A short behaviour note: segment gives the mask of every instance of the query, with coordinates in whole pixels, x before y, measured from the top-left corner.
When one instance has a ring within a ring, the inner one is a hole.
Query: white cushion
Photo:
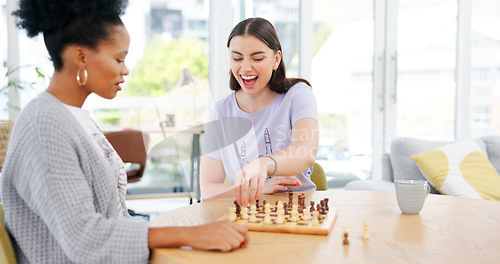
[[[474,140],[466,140],[446,145],[433,150],[412,155],[411,159],[415,161],[425,177],[433,187],[443,194],[452,195],[491,200],[500,200],[500,176],[487,157],[485,150]]]

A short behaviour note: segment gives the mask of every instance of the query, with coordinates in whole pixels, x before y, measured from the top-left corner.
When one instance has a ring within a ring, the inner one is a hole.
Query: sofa
[[[345,187],[346,190],[364,190],[387,191],[395,191],[394,180],[403,179],[420,179],[429,181],[431,188],[431,193],[436,194],[445,194],[465,196],[471,196],[468,191],[475,192],[468,186],[464,188],[463,184],[467,185],[468,179],[464,180],[456,176],[445,179],[446,183],[453,181],[457,184],[462,184],[459,191],[443,188],[447,186],[435,178],[429,179],[429,175],[434,176],[432,170],[436,170],[443,162],[448,162],[451,164],[454,158],[450,156],[471,157],[469,165],[476,167],[481,165],[480,172],[472,173],[481,186],[478,188],[486,188],[493,189],[500,197],[500,136],[484,136],[477,139],[465,141],[432,141],[403,137],[395,138],[391,143],[390,154],[384,154],[382,158],[382,180],[360,180],[349,182]],[[482,160],[474,158],[469,148],[476,148],[476,153],[483,153],[485,158]],[[450,157],[439,158],[442,153],[437,156],[433,152],[442,148],[446,153],[446,148]],[[419,155],[427,155],[426,161],[430,166],[423,163],[419,159]],[[486,180],[481,178],[484,175],[489,175],[488,180],[494,181],[486,183]],[[460,174],[463,167],[459,167],[456,171]],[[453,166],[448,165],[447,169],[451,171]],[[436,189],[436,185],[441,188],[441,192]],[[434,174],[443,174],[442,170]],[[436,163],[438,159],[443,161],[440,163]],[[459,153],[464,151],[464,155]]]

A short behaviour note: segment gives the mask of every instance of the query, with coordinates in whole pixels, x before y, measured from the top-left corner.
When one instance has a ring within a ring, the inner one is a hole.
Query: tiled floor
[[[151,221],[156,217],[161,214],[175,209],[189,205],[189,198],[185,197],[178,198],[172,198],[150,199],[142,199],[126,200],[127,208],[132,210],[137,213],[149,215]]]

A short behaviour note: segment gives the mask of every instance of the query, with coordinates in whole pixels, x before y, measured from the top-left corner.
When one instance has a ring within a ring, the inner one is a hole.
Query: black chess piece
[[[343,245],[349,245],[348,234],[347,232],[344,232],[344,236]]]
[[[241,207],[235,200],[234,202],[236,209],[236,214],[239,215],[241,214]]]

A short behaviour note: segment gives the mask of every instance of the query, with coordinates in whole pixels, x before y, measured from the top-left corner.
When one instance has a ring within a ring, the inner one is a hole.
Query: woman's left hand
[[[287,186],[302,186],[301,182],[294,176],[275,176],[270,179],[266,181],[263,193],[266,194],[273,194],[278,191],[286,191],[290,188]]]

